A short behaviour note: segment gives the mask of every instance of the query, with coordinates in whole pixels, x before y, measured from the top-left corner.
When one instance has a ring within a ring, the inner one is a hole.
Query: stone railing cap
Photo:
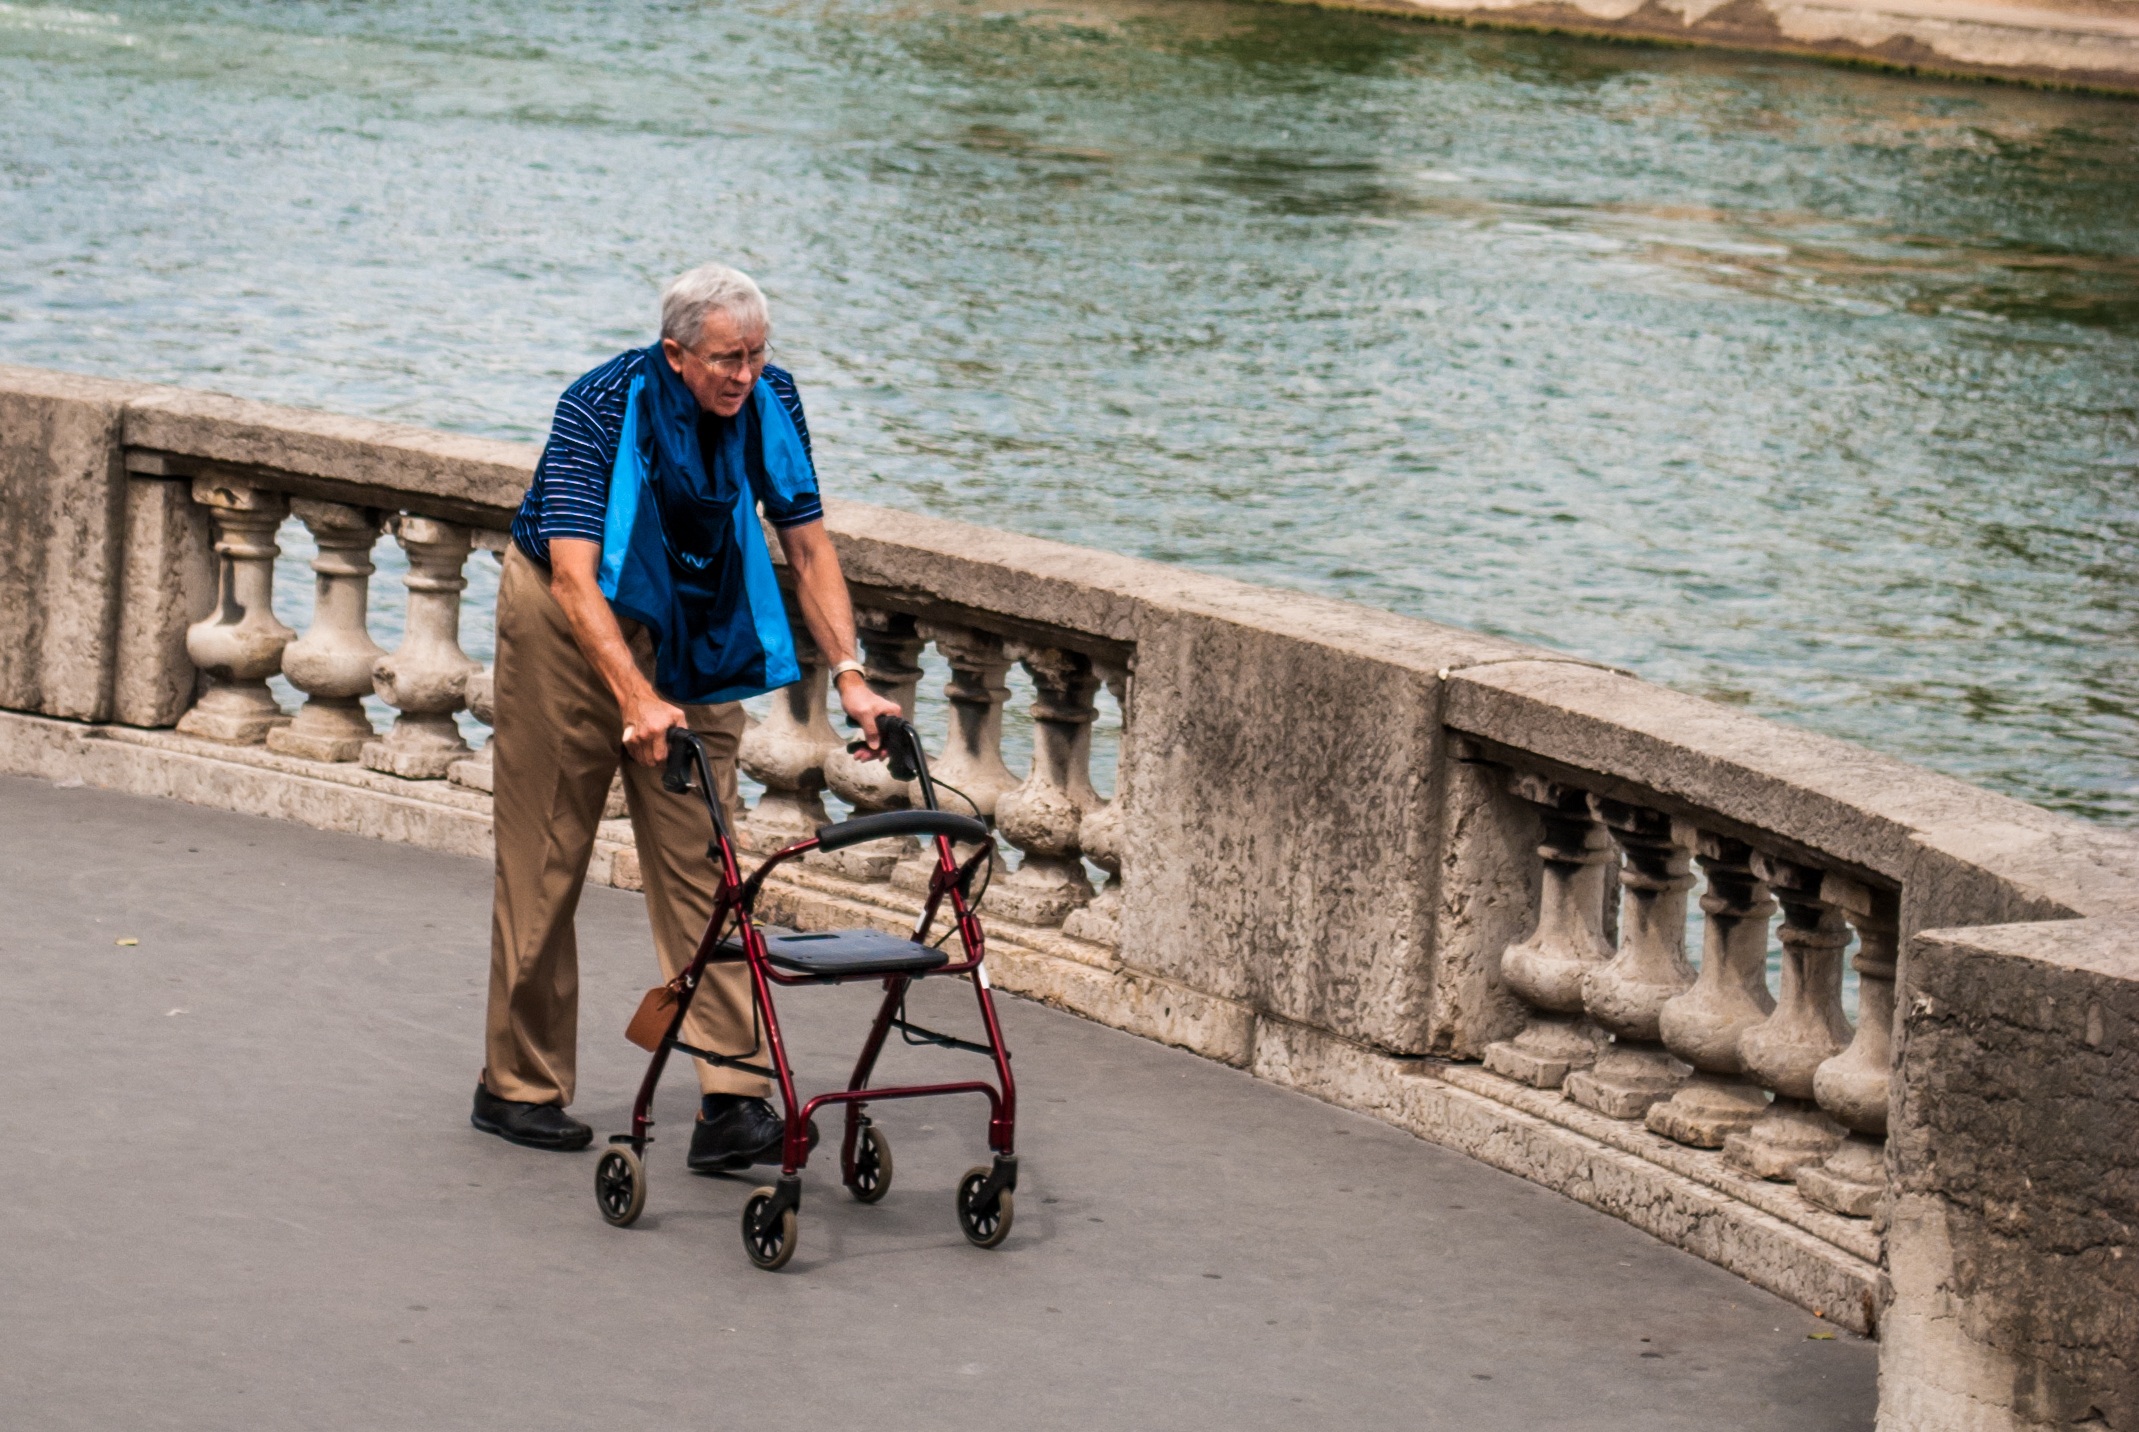
[[[1451,673],[1447,724],[1487,741],[1644,788],[1692,810],[1710,811],[1898,882],[1909,877],[1926,851],[1997,873],[2019,893],[2081,915],[2139,908],[2139,837],[2027,804],[1847,742],[1609,671],[1567,663],[1521,661]]]
[[[2139,914],[2108,917],[1921,931],[1912,942],[1912,949],[1938,949],[1959,954],[2024,960],[2139,983]]]
[[[526,490],[540,449],[531,445],[446,433],[414,426],[314,412],[218,394],[166,387],[143,390],[128,403],[123,435],[126,445],[224,465],[326,480],[342,486],[377,490],[378,505],[394,505],[391,496],[439,499],[455,507],[509,515]]]
[[[110,404],[123,404],[149,396],[176,391],[159,386],[54,370],[0,364],[0,393],[39,398],[59,398]]]

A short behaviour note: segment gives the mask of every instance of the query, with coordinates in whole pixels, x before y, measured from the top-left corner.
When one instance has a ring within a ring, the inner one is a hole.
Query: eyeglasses
[[[711,371],[714,376],[724,379],[734,378],[747,371],[761,371],[769,361],[770,353],[769,345],[761,344],[755,348],[746,350],[738,349],[709,357],[686,349],[695,360]]]

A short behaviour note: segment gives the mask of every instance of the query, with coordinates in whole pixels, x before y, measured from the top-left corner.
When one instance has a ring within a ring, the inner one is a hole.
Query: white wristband
[[[835,686],[839,677],[843,674],[850,671],[867,675],[864,665],[856,660],[850,659],[838,663],[832,667],[828,678]]]

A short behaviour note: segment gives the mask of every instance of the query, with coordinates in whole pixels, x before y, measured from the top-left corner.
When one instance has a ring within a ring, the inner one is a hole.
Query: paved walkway
[[[1026,1429],[1836,1429],[1869,1427],[1876,1351],[1723,1272],[1524,1182],[1226,1068],[1014,999],[1004,1007],[1025,1100],[1016,1231],[998,1252],[969,1249],[952,1219],[952,1181],[985,1153],[978,1103],[883,1105],[898,1181],[880,1206],[854,1205],[821,1165],[808,1171],[799,1253],[777,1276],[745,1263],[735,1225],[749,1182],[688,1177],[675,1137],[653,1149],[648,1213],[628,1232],[601,1223],[590,1195],[593,1156],[522,1152],[469,1129],[487,950],[488,869],[479,863],[166,803],[0,777],[0,1324],[0,1422],[26,1429],[495,1429],[720,1427]],[[619,1129],[643,1058],[619,1034],[654,967],[637,896],[593,888],[580,912],[585,977],[580,1112],[603,1133]],[[787,1004],[806,1073],[836,1079],[855,1047],[866,992],[801,990]],[[691,1117],[687,1076],[670,1078],[660,1114],[669,1133]]]

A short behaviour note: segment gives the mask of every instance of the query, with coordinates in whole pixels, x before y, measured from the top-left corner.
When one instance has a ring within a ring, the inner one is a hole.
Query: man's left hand
[[[848,717],[860,726],[869,749],[861,755],[860,759],[873,760],[883,755],[878,728],[879,717],[902,715],[901,707],[871,688],[859,672],[850,671],[841,674],[838,684],[838,693],[842,706]]]

